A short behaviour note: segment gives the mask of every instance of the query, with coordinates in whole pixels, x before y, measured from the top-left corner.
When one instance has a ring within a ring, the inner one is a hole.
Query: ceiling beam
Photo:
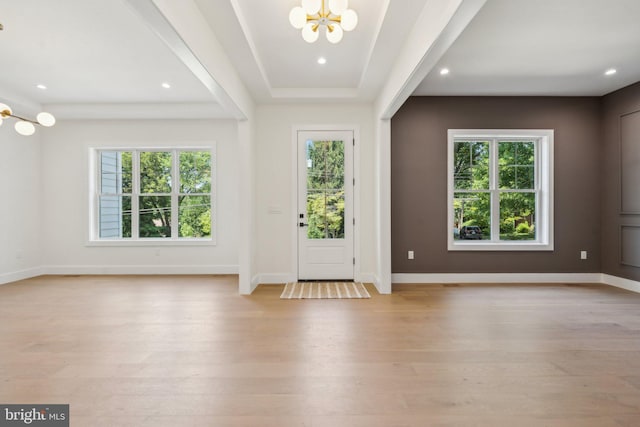
[[[219,104],[235,118],[239,120],[245,120],[252,116],[255,107],[253,99],[238,76],[229,59],[215,35],[193,0],[127,0],[128,4],[137,12],[185,65],[203,84]]]
[[[487,0],[428,0],[399,55],[383,88],[375,101],[375,111],[377,118],[386,120],[391,118],[410,96],[484,5]]]

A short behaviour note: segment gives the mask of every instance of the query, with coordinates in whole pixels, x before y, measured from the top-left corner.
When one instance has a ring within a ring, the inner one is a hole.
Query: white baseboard
[[[392,275],[392,282],[400,284],[484,283],[601,283],[635,292],[640,293],[640,282],[606,274],[596,273],[397,273]],[[0,274],[0,285],[44,275],[68,275],[72,274],[87,275],[116,275],[120,274],[147,275],[157,274],[162,275],[205,275],[238,274],[238,265],[193,266],[175,265],[158,266],[154,265],[116,265],[104,266],[100,265],[78,266],[68,265],[66,266],[49,266],[37,267],[9,273]],[[288,272],[279,274],[265,274],[253,276],[251,283],[252,291],[260,284],[282,284],[296,280]],[[380,281],[376,274],[370,273],[361,273],[360,281],[374,284],[379,290]]]
[[[297,280],[297,279],[293,277],[290,273],[281,273],[277,274],[260,274],[253,277],[252,284],[255,283],[256,288],[258,284],[268,284],[266,285],[275,284],[285,284],[289,282],[293,282]]]
[[[381,292],[380,285],[380,280],[378,276],[376,274],[372,273],[363,273],[361,274],[360,275],[360,281],[364,283],[371,283],[375,286],[378,293],[382,294],[385,292]]]
[[[291,282],[293,282],[297,280],[292,274],[288,273],[279,273],[275,274],[263,274],[255,275],[252,279],[251,283],[252,287],[252,292],[260,284],[266,285],[270,285],[285,284]],[[374,274],[361,274],[358,281],[369,283],[373,283],[377,288],[379,284],[379,280],[377,278]]]
[[[602,283],[602,278],[600,273],[425,273],[396,273],[392,275],[392,283],[405,284],[415,283],[420,284],[463,283]]]
[[[46,266],[42,267],[42,274],[59,275],[113,275],[127,274],[134,275],[202,275],[238,274],[239,269],[237,265],[64,265],[62,266]]]
[[[256,275],[252,277],[250,285],[250,290],[249,294],[251,294],[258,286],[260,284],[259,277],[260,276]]]
[[[43,274],[41,266],[33,268],[22,270],[14,272],[0,274],[0,285],[27,279],[39,276]]]
[[[379,285],[379,279],[376,274],[372,273],[360,273],[358,281],[365,283],[372,283],[377,286],[378,283]]]
[[[256,287],[257,285],[262,284],[268,285],[273,284],[283,284],[296,281],[297,279],[292,275],[288,273],[280,273],[278,274],[262,274],[254,276],[252,280],[252,286]],[[364,273],[359,275],[358,281],[368,283],[372,283],[377,286],[379,284],[379,280],[375,274]]]
[[[602,277],[601,282],[608,285],[624,289],[638,293],[640,293],[640,282],[632,280],[606,274],[602,273],[601,275]]]

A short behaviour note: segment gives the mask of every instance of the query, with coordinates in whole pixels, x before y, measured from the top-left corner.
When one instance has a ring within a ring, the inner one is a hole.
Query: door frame
[[[291,235],[291,276],[290,281],[294,282],[298,280],[298,230],[299,226],[298,197],[298,132],[305,131],[352,131],[355,143],[353,150],[353,176],[355,180],[355,184],[353,190],[353,213],[355,220],[355,224],[353,230],[353,246],[355,260],[354,267],[354,281],[361,281],[360,258],[360,225],[361,221],[360,208],[360,130],[358,125],[346,124],[334,125],[326,124],[316,125],[296,125],[292,126],[291,140],[291,209],[290,213]]]

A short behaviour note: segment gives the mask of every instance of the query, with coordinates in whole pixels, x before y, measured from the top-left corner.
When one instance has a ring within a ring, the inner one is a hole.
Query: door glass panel
[[[344,187],[344,141],[320,141],[306,140],[307,193],[307,239],[343,239],[345,230],[344,223],[344,215],[345,198]]]

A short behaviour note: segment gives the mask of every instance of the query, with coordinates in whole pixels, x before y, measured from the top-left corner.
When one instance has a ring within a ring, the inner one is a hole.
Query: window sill
[[[448,247],[448,251],[554,251],[553,244],[534,242],[521,242],[517,243],[515,242],[509,243],[485,242],[481,243],[465,242],[449,242]]]
[[[168,247],[179,247],[184,246],[188,247],[201,246],[216,246],[216,242],[212,239],[197,239],[171,240],[149,239],[145,239],[143,240],[91,240],[86,243],[85,247]]]

